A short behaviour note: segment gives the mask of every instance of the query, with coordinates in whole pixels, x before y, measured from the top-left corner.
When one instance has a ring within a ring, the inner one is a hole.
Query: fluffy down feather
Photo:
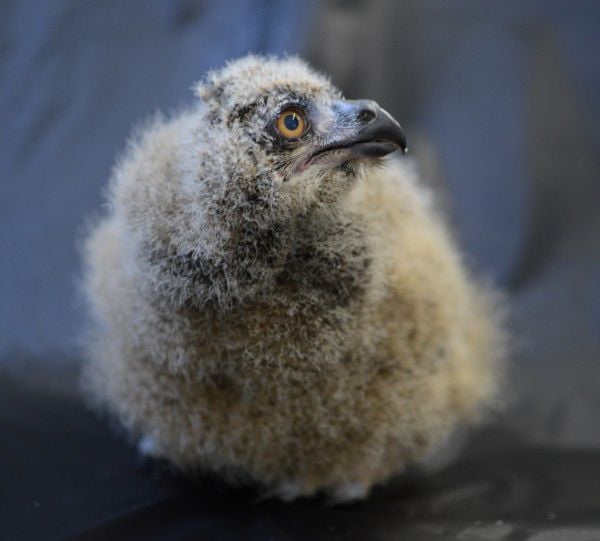
[[[85,290],[93,314],[88,343],[89,360],[84,371],[85,390],[95,402],[116,415],[135,437],[143,437],[145,451],[167,459],[187,472],[212,471],[234,482],[253,482],[286,499],[324,491],[339,500],[366,496],[370,487],[438,449],[455,426],[475,420],[497,395],[499,362],[504,354],[494,296],[471,278],[427,191],[402,160],[360,160],[338,166],[316,165],[301,172],[291,166],[302,150],[281,147],[267,125],[282,104],[303,99],[322,107],[342,96],[330,83],[300,60],[246,57],[208,75],[198,86],[199,104],[169,120],[156,119],[135,138],[116,167],[110,183],[108,214],[92,229],[85,247]]]

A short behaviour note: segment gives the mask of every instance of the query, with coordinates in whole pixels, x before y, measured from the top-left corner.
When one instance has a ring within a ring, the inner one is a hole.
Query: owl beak
[[[380,157],[399,149],[404,155],[407,151],[407,141],[403,130],[398,122],[384,109],[375,102],[370,100],[352,100],[345,102],[346,114],[355,115],[358,129],[355,135],[348,138],[342,144],[357,151],[358,155]]]
[[[316,150],[312,155],[310,162],[324,161],[334,163],[340,163],[358,159],[371,158],[379,158],[400,149],[404,155],[407,151],[407,143],[405,135],[399,123],[384,109],[375,102],[370,100],[335,100],[332,107],[335,119],[331,126],[332,136],[328,138],[329,142]]]

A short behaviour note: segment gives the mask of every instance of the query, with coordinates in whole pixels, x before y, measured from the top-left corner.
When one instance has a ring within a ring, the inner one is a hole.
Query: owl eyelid
[[[298,113],[302,115],[306,120],[307,114],[306,109],[301,104],[297,103],[288,103],[280,108],[277,114],[276,113],[276,118],[287,111],[293,111]]]

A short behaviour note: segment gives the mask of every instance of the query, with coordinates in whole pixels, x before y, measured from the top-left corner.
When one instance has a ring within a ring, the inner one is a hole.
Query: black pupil
[[[299,125],[299,121],[296,114],[295,113],[291,113],[287,115],[286,115],[284,119],[284,124],[287,129],[291,131],[295,131],[298,127]]]

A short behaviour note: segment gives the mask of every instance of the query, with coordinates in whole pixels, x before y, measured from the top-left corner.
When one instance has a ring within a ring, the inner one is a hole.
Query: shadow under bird
[[[189,474],[210,471],[234,483],[254,483],[266,493],[287,499],[320,493],[341,501],[365,497],[373,485],[436,453],[456,426],[475,421],[498,394],[498,367],[503,356],[502,337],[493,294],[478,284],[468,271],[428,192],[404,161],[386,155],[407,148],[401,125],[372,100],[346,100],[330,82],[297,58],[278,59],[248,56],[207,75],[195,88],[198,99],[193,107],[169,119],[156,119],[139,132],[119,161],[110,180],[109,211],[91,230],[86,244],[84,288],[92,311],[83,388],[94,402],[114,414],[140,442],[142,452],[166,459]]]

